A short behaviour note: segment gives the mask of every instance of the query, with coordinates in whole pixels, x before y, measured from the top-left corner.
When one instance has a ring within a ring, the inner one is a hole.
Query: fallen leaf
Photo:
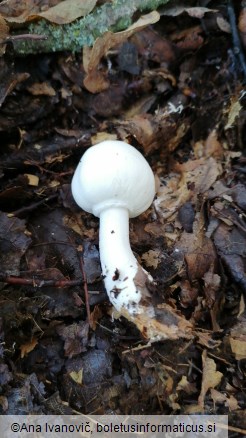
[[[217,10],[215,9],[211,9],[204,7],[196,6],[198,7],[188,7],[184,5],[179,5],[177,6],[173,6],[169,7],[167,6],[163,9],[162,14],[168,16],[172,16],[174,17],[179,15],[185,12],[192,17],[199,18],[203,18],[204,14],[210,12],[217,12]]]
[[[91,144],[94,145],[99,143],[103,141],[110,140],[117,140],[117,138],[116,134],[111,134],[107,132],[97,132],[96,134],[91,137]]]
[[[82,384],[83,376],[83,369],[78,370],[80,371],[73,371],[69,373],[69,374],[72,379],[73,380],[78,384]]]
[[[183,255],[186,263],[188,276],[190,281],[202,278],[207,272],[211,270],[213,272],[216,264],[217,256],[214,245],[211,239],[207,238],[205,234],[204,224],[204,220],[201,214],[200,217],[194,223],[193,229],[193,233],[183,232],[180,239],[177,243],[175,247],[175,251]]]
[[[0,46],[0,56],[4,54],[5,52],[6,45],[1,43],[8,37],[9,33],[9,28],[4,18],[0,15],[0,41],[1,45]]]
[[[233,395],[228,396],[212,388],[211,391],[211,397],[214,403],[214,405],[219,404],[223,405],[228,406],[230,411],[233,411],[239,409],[239,405],[237,400],[236,399]]]
[[[38,343],[38,339],[36,338],[31,338],[33,339],[25,344],[23,344],[20,346],[21,354],[21,358],[23,358],[28,355],[31,351],[33,351],[36,346]]]
[[[246,358],[246,326],[245,321],[246,323],[246,318],[243,314],[239,319],[238,323],[232,328],[230,334],[230,338],[229,338],[232,351],[235,356],[236,360],[241,360]]]
[[[76,355],[80,354],[82,352],[86,351],[85,344],[87,346],[89,325],[88,322],[83,322],[79,323],[75,323],[68,326],[64,324],[57,327],[56,329],[59,336],[61,336],[64,341],[64,350],[65,356],[71,358]]]
[[[84,86],[92,93],[98,93],[108,88],[109,83],[106,77],[103,77],[102,72],[98,71],[98,65],[102,57],[107,53],[109,49],[126,41],[133,33],[142,29],[148,25],[156,23],[160,17],[159,13],[157,11],[153,11],[148,14],[141,16],[134,24],[124,31],[115,33],[109,31],[104,34],[101,38],[97,38],[93,47],[90,51],[86,50],[87,58],[84,63],[84,67],[87,74],[84,80]],[[89,60],[87,59],[89,54]]]
[[[204,406],[204,400],[207,393],[211,388],[216,388],[214,387],[218,386],[222,379],[223,375],[222,373],[216,370],[216,365],[215,361],[207,356],[207,350],[204,350],[202,354],[203,370],[201,391],[199,396],[198,401],[199,406],[203,408]]]
[[[25,226],[25,221],[18,218],[14,217],[9,218],[6,213],[0,212],[0,258],[1,270],[7,275],[19,275],[20,262],[21,258],[25,253],[27,249],[31,242],[31,238],[25,234],[26,229]]]
[[[212,157],[207,158],[201,158],[197,160],[189,160],[188,162],[181,164],[176,164],[173,169],[174,173],[170,174],[163,182],[157,193],[157,197],[154,203],[156,209],[162,218],[166,219],[176,214],[180,208],[185,202],[194,200],[194,204],[197,199],[197,195],[204,193],[212,186],[222,171],[221,165]]]
[[[58,4],[50,8],[47,11],[36,14],[38,15],[33,17],[32,15],[29,19],[40,17],[44,18],[49,21],[56,24],[65,24],[70,23],[78,18],[83,17],[89,14],[94,8],[98,0],[63,0]]]
[[[31,186],[33,186],[37,187],[39,184],[39,177],[35,175],[31,174],[24,174],[24,176],[26,176],[28,180],[28,184]]]
[[[239,97],[233,97],[231,100],[231,102],[229,110],[227,122],[225,126],[224,125],[224,130],[228,130],[228,129],[232,128],[235,123],[237,118],[238,118],[243,107],[238,98]]]
[[[152,267],[155,269],[157,268],[160,262],[161,255],[161,251],[157,250],[149,250],[149,251],[143,254],[142,254],[141,258],[144,262],[147,268],[148,267]]]
[[[190,383],[187,378],[187,376],[183,375],[176,388],[177,391],[183,391],[187,394],[195,394],[197,391],[196,385],[194,383]]]
[[[34,83],[31,85],[27,87],[28,91],[33,95],[35,96],[42,95],[50,96],[54,96],[56,95],[56,91],[55,90],[52,86],[45,82],[41,83]]]
[[[40,7],[40,3],[34,0],[30,0],[21,2],[17,0],[8,0],[7,2],[3,2],[0,5],[0,12],[8,23],[22,23],[39,18],[44,18],[47,20],[57,24],[64,24],[69,23],[80,17],[87,15],[92,11],[96,3],[96,0],[64,0],[42,12]]]
[[[131,41],[134,43],[138,50],[138,53],[149,61],[153,61],[159,64],[164,64],[168,66],[176,59],[176,50],[175,46],[169,39],[165,38],[157,32],[151,27],[148,27],[143,30],[136,33],[131,37]]]

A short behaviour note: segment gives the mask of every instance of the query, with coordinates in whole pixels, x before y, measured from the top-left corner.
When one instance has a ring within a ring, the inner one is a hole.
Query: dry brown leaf
[[[213,339],[213,333],[209,331],[205,330],[197,330],[196,333],[197,338],[197,342],[207,348],[213,349],[218,348],[221,344],[221,340],[217,339]]]
[[[154,202],[155,207],[161,217],[165,219],[170,218],[173,214],[178,212],[179,209],[185,202],[194,200],[195,204],[198,195],[207,191],[213,184],[222,171],[220,163],[216,161],[212,156],[208,158],[203,158],[196,160],[190,160],[186,163],[182,164],[175,164],[174,172],[176,169],[176,174],[171,174],[166,178],[164,183],[157,193],[157,198]]]
[[[125,139],[129,137],[129,135],[133,136],[143,148],[145,154],[148,155],[156,150],[161,151],[161,160],[165,159],[163,156],[176,149],[189,129],[189,121],[186,119],[175,120],[175,118],[170,110],[170,106],[167,105],[165,108],[158,110],[158,113],[154,115],[144,112],[139,114],[134,115],[134,111],[131,110],[131,113],[125,112],[124,116],[125,116],[124,120],[115,120],[117,129],[120,138]],[[136,108],[138,111],[138,101],[136,104]]]
[[[207,158],[212,156],[216,159],[219,159],[223,157],[223,148],[219,140],[218,139],[217,131],[213,129],[204,142],[197,142],[194,146],[194,151],[196,158],[207,157]]]
[[[204,350],[202,356],[203,367],[202,384],[201,391],[199,396],[198,401],[199,406],[203,408],[204,406],[204,399],[207,393],[211,388],[215,388],[221,382],[223,375],[222,373],[216,370],[216,365],[215,361],[207,356],[207,350]]]
[[[185,261],[187,265],[187,269],[189,278],[192,281],[196,279],[201,279],[208,270],[213,269],[214,265],[216,261],[216,254],[214,246],[211,240],[205,237],[201,241],[201,245],[197,246],[197,238],[195,235],[187,234],[183,233],[182,237],[184,236],[186,240],[184,245],[188,244],[188,248],[185,253]],[[181,243],[177,246],[180,251],[181,245],[184,244],[184,238]]]
[[[176,388],[177,391],[181,391],[181,390],[188,394],[192,394],[197,392],[197,389],[195,384],[188,381],[187,376],[183,375]]]
[[[246,317],[242,315],[239,319],[238,323],[231,329],[230,338],[230,343],[232,351],[235,356],[236,360],[241,360],[246,358],[246,326],[245,321],[246,323]]]
[[[193,226],[193,233],[183,232],[180,239],[177,243],[175,247],[175,251],[183,255],[184,259],[186,263],[188,276],[190,281],[197,279],[201,279],[209,271],[213,272],[216,264],[217,256],[212,240],[205,236],[204,219],[202,215],[198,215],[197,220],[194,221]]]
[[[190,16],[196,18],[203,18],[205,14],[205,13],[210,12],[216,12],[218,11],[214,9],[210,9],[205,7],[192,7],[190,8],[185,8],[185,10],[188,14]]]
[[[41,82],[43,83],[34,83],[28,87],[27,88],[30,93],[35,96],[42,95],[51,96],[51,97],[56,95],[56,92],[52,86],[45,82]]]
[[[9,33],[9,28],[4,18],[0,15],[0,43],[1,43],[8,37]],[[6,45],[4,44],[0,44],[0,56],[2,56],[5,52]]]
[[[31,186],[36,186],[36,188],[39,184],[39,177],[37,175],[29,174],[24,174],[25,178],[26,176],[28,180],[28,184]]]
[[[77,383],[78,384],[82,384],[83,376],[83,369],[81,369],[77,371],[71,371],[69,374],[73,381]]]
[[[160,16],[157,10],[143,16],[135,23],[126,30],[121,32],[115,33],[109,31],[105,33],[102,37],[97,39],[91,51],[86,50],[86,58],[84,61],[84,67],[87,73],[87,75],[84,80],[84,86],[92,93],[98,93],[108,88],[109,84],[108,80],[102,76],[102,72],[97,71],[98,65],[102,57],[107,53],[109,49],[124,42],[134,33],[142,29],[148,25],[156,23],[159,20]]]
[[[59,3],[44,11],[40,10],[39,2],[33,0],[23,1],[21,2],[17,0],[10,0],[7,2],[3,2],[0,6],[0,13],[3,15],[7,22],[14,23],[22,23],[39,18],[44,18],[47,20],[57,24],[64,24],[69,23],[80,17],[84,16],[90,13],[96,4],[96,0],[68,0],[60,1]]]
[[[27,355],[35,348],[38,343],[38,339],[34,337],[31,341],[27,342],[26,344],[22,344],[20,347],[21,353],[21,358],[23,358]]]
[[[149,250],[149,251],[143,254],[142,255],[141,259],[145,262],[146,267],[152,267],[155,269],[157,268],[161,258],[161,251],[157,250]]]
[[[180,31],[178,31],[171,36],[171,40],[175,42],[176,42],[176,47],[183,51],[191,50],[195,50],[199,48],[203,45],[204,41],[204,37],[202,35],[202,27],[200,26],[195,26],[192,28],[189,27]]]
[[[94,8],[98,0],[64,0],[55,6],[51,7],[47,11],[37,14],[38,17],[41,17],[53,23],[60,24],[65,24],[70,23],[78,18],[83,17],[89,14]],[[32,18],[34,17],[29,17]]]
[[[9,28],[4,18],[0,15],[0,41],[2,41],[7,37],[9,32]]]
[[[195,7],[189,7],[182,5],[177,5],[179,6],[175,6],[163,8],[162,14],[164,15],[171,16],[177,16],[183,13],[183,12],[187,12],[191,17],[199,18],[203,18],[204,14],[210,12],[217,12],[217,10],[215,9],[211,9],[204,7],[199,7],[201,6]]]
[[[231,103],[229,109],[228,119],[226,124],[224,128],[226,130],[232,128],[238,118],[243,107],[242,106],[238,97],[239,96],[233,96],[232,100],[231,98]]]
[[[210,270],[205,273],[203,277],[204,283],[204,291],[206,299],[206,303],[209,308],[212,308],[216,300],[216,297],[219,290],[220,289],[221,279],[219,275],[213,273],[213,270]]]
[[[215,405],[216,404],[223,404],[226,406],[228,406],[230,411],[233,411],[239,409],[238,401],[236,399],[233,395],[228,396],[212,388],[211,391],[211,397]]]
[[[103,141],[110,140],[117,140],[117,135],[115,134],[111,134],[107,132],[97,132],[95,135],[91,136],[91,144],[94,145],[99,143]]]

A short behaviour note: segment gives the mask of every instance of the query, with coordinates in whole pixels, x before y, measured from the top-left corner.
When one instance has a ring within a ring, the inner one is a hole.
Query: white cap
[[[155,182],[153,173],[148,163],[138,150],[126,143],[121,141],[105,141],[91,147],[86,151],[77,167],[72,180],[72,193],[76,202],[82,209],[99,217],[101,212],[107,208],[114,207],[123,207],[128,209],[129,213],[129,217],[136,217],[147,209],[151,204],[155,195]]]

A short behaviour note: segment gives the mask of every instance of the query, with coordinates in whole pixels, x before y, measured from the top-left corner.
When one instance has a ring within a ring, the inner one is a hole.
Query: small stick
[[[47,36],[46,35],[28,34],[22,34],[18,35],[15,35],[6,37],[5,40],[2,41],[2,43],[6,43],[11,41],[26,40],[46,40],[47,38]]]
[[[89,295],[88,290],[86,273],[84,268],[83,253],[83,249],[81,245],[80,245],[77,250],[78,250],[79,261],[80,267],[82,274],[83,282],[84,286],[85,304],[86,308],[87,316],[89,323],[89,324],[92,329],[92,324],[91,317],[89,301]]]
[[[40,288],[43,287],[51,286],[59,288],[60,288],[75,286],[79,285],[84,282],[81,278],[81,280],[45,280],[34,278],[24,278],[12,276],[8,276],[3,274],[0,274],[0,281],[6,283],[16,285],[31,285],[31,286]]]

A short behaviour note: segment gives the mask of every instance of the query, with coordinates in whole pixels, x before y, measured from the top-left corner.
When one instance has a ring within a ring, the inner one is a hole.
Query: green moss
[[[16,52],[23,55],[33,53],[47,52],[69,50],[73,52],[80,51],[83,46],[92,46],[96,38],[102,36],[106,31],[110,30],[115,32],[126,29],[132,22],[132,16],[137,11],[153,10],[169,2],[169,0],[116,0],[111,3],[106,3],[92,11],[92,13],[83,18],[77,20],[71,24],[61,25],[55,25],[45,21],[41,20],[28,26],[29,33],[43,36],[47,39],[40,40],[34,39],[35,40],[17,41],[14,42],[14,48]]]

